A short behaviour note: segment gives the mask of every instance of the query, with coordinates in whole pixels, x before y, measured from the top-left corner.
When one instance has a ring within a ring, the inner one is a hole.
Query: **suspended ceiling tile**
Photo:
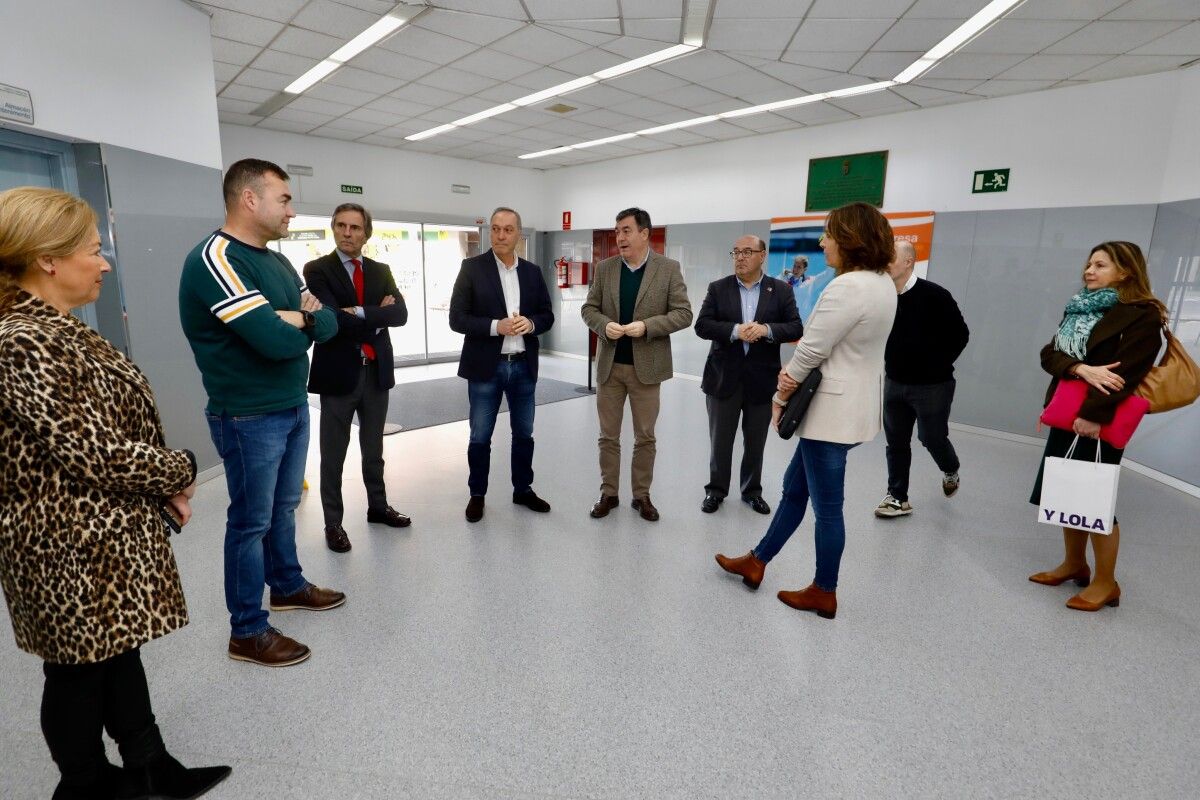
[[[253,68],[276,73],[288,75],[289,79],[284,85],[294,80],[319,62],[318,59],[304,57],[271,49],[263,51],[252,63]]]
[[[403,80],[415,80],[437,69],[439,65],[398,53],[378,48],[372,48],[358,56],[350,62],[352,67]]]
[[[777,60],[782,56],[784,51],[778,48],[771,49],[729,50],[721,51],[726,55],[746,65],[758,68],[763,63]]]
[[[786,47],[799,26],[795,17],[784,19],[713,19],[704,46],[716,50],[766,50],[777,49],[781,51]]]
[[[962,48],[961,52],[991,54],[1035,54],[1064,39],[1084,27],[1084,22],[1067,20],[1057,21],[1039,20],[1005,19],[998,22],[988,29],[986,35],[979,36]]]
[[[436,137],[433,139],[428,139],[414,142],[410,141],[406,141],[403,147],[406,151],[435,154],[444,149],[441,143],[437,142]]]
[[[287,108],[295,110],[310,112],[336,118],[352,111],[354,107],[341,103],[318,99],[305,95],[297,98],[288,104]]]
[[[1101,21],[1092,23],[1045,50],[1045,54],[1062,55],[1107,55],[1120,54],[1135,49],[1182,27],[1182,23],[1170,21]]]
[[[927,51],[961,25],[962,19],[933,19],[911,20],[903,19],[898,21],[874,44],[873,49],[887,51]]]
[[[415,26],[479,45],[485,45],[495,41],[525,26],[526,22],[522,19],[518,20],[483,16],[439,9],[428,10],[413,22]]]
[[[477,14],[528,21],[528,15],[519,0],[437,0],[437,6],[446,9],[470,12]]]
[[[957,19],[961,21],[968,19],[987,5],[989,0],[918,0],[915,4],[904,13],[905,18],[922,19],[932,18],[939,19]]]
[[[363,121],[342,116],[332,121],[325,126],[327,128],[353,132],[360,136],[376,132],[388,126],[387,125]]]
[[[211,19],[211,31],[212,35],[261,47],[266,45],[285,27],[282,23],[232,11],[214,8]]]
[[[1031,92],[1049,88],[1057,83],[1055,79],[1037,80],[1015,80],[997,79],[984,82],[972,90],[973,94],[992,97]]]
[[[616,65],[627,60],[620,56],[600,49],[592,48],[587,51],[558,61],[552,65],[556,68],[570,73],[575,77],[587,75]]]
[[[288,25],[272,44],[272,49],[320,60],[327,57],[344,43],[344,39],[315,32]]]
[[[475,51],[478,47],[470,42],[414,26],[407,26],[373,49],[396,53],[438,65],[444,65]]]
[[[1173,20],[1190,22],[1200,18],[1200,9],[1195,0],[1130,0],[1106,16],[1105,20],[1121,20],[1125,19],[1146,20]]]
[[[1071,77],[1084,81],[1100,81],[1170,70],[1179,66],[1179,56],[1142,56],[1122,55],[1105,62],[1091,69],[1077,74]]]
[[[648,19],[626,20],[624,26],[626,33],[633,36],[665,42],[680,42],[681,21],[678,17],[673,19]]]
[[[816,0],[808,13],[809,19],[819,19],[823,18],[864,20],[873,19],[897,19],[912,5],[911,0]]]
[[[627,20],[645,18],[664,18],[673,17],[678,19],[682,16],[683,0],[637,0],[637,2],[627,2],[622,4],[623,17]]]
[[[334,119],[333,115],[319,114],[292,108],[288,106],[276,112],[264,121],[279,120],[283,120],[292,122],[308,124],[310,128],[326,124]]]
[[[589,45],[536,25],[529,25],[492,44],[491,49],[514,56],[537,62],[544,65],[586,52],[592,49]]]
[[[688,85],[688,81],[652,68],[648,68],[605,82],[607,86],[619,88],[629,92],[643,96],[653,96],[677,87]]]
[[[544,25],[546,29],[592,46],[597,46],[605,44],[621,34],[621,25],[619,20],[590,20],[584,21],[567,22]]]
[[[254,115],[223,111],[219,110],[218,114],[218,118],[221,123],[241,125],[244,126],[254,126],[263,119]]]
[[[408,120],[380,131],[381,135],[403,138],[403,137],[423,130],[426,126],[415,120]]]
[[[507,81],[538,69],[540,65],[504,53],[488,50],[480,50],[455,62],[453,68],[475,74],[492,80],[489,86],[494,85],[495,81]]]
[[[690,84],[664,92],[661,96],[662,100],[678,107],[688,109],[695,109],[705,105],[730,100],[730,96],[738,93],[727,91],[723,94],[708,87],[695,84]],[[768,80],[772,80],[764,76],[759,77]]]
[[[524,4],[534,19],[539,21],[546,20],[593,19],[608,18],[617,18],[620,14],[620,7],[617,0],[571,0],[567,2],[563,0],[524,0]]]
[[[793,87],[765,74],[749,70],[706,81],[705,86],[728,96],[746,99],[752,96],[760,96],[765,93],[779,93],[785,96],[793,96],[797,93]],[[719,98],[710,98],[703,102],[711,102]]]
[[[202,5],[215,9],[219,8],[231,10],[248,14],[279,22],[287,22],[303,7],[308,0],[205,0]]]
[[[743,0],[714,0],[713,20],[731,18],[738,19],[762,17],[771,18],[786,18],[791,17],[797,19],[803,17],[811,5],[812,0],[754,0],[750,2]]]
[[[454,111],[448,110],[442,107],[432,109],[420,116],[420,119],[430,122],[429,127],[434,127],[451,122],[465,115]]]
[[[909,84],[894,87],[890,90],[923,107],[929,107],[976,99],[960,92],[948,91]]]
[[[444,106],[445,110],[457,113],[459,117],[465,116],[476,113],[485,109],[493,107],[497,104],[475,96],[466,96]]]
[[[634,117],[604,108],[598,108],[579,115],[574,119],[583,123],[610,129],[615,133],[627,133],[648,127],[647,121],[643,119]]]
[[[863,81],[861,77],[852,75],[835,75],[830,77],[810,81],[805,88],[810,92],[817,93],[863,85]]]
[[[572,80],[580,76],[550,67],[543,67],[513,79],[510,83],[525,90],[513,97],[517,97],[537,92]]]
[[[365,108],[375,110],[402,118],[416,117],[426,113],[433,108],[434,104],[424,104],[402,99],[392,96],[383,96],[366,104]]]
[[[397,137],[387,136],[380,134],[370,134],[358,140],[360,143],[386,147],[397,147],[402,146],[406,143],[403,137]]]
[[[328,84],[322,81],[312,87],[303,94],[313,98],[346,104],[351,106],[358,107],[370,102],[380,97],[380,93],[363,91],[333,84]]]
[[[234,83],[229,85],[220,93],[219,97],[246,101],[260,104],[270,98],[275,96],[276,92],[269,90]]]
[[[259,54],[260,48],[256,46],[219,37],[211,37],[213,60],[243,66],[247,64]]]
[[[974,87],[979,85],[982,81],[978,79],[948,79],[928,78],[923,76],[914,81],[913,85],[953,92],[964,93],[971,91]]]
[[[855,74],[870,78],[874,80],[889,80],[893,78],[922,56],[921,52],[870,52],[865,55],[852,66],[851,71]]]
[[[951,55],[926,72],[923,77],[942,79],[970,79],[987,80],[1025,60],[1025,55],[972,54],[959,52]]]
[[[237,76],[238,83],[254,87],[279,91],[292,82],[296,76],[250,68],[246,68]]]
[[[279,118],[276,116],[261,121],[256,127],[285,132],[302,133],[306,133],[314,127],[311,123],[300,122]]]
[[[404,80],[347,66],[343,66],[324,79],[326,83],[378,94],[383,94],[396,89],[403,84]]]
[[[1121,6],[1126,0],[1036,0],[1036,2],[1027,2],[1010,12],[1009,17],[1023,19],[1072,20],[1091,20],[1099,18]]]
[[[735,118],[728,122],[756,133],[767,133],[781,130],[794,129],[801,126],[796,122],[774,114],[768,113]]]
[[[845,51],[862,53],[869,50],[892,25],[892,20],[874,20],[814,19],[810,18],[801,25],[785,54],[786,57],[802,58],[804,54],[812,52],[832,52]]]
[[[564,98],[562,102],[571,105],[582,103],[598,108],[610,107],[638,99],[638,96],[605,84],[597,84],[572,93]]]
[[[797,95],[798,90],[793,89],[786,97],[778,96],[761,100],[757,98],[744,100],[735,98],[728,98],[699,106],[694,107],[692,111],[701,116],[716,114],[736,110],[750,106],[782,99]]]
[[[1005,80],[1062,80],[1097,66],[1111,57],[1104,55],[1037,55],[1029,58],[1010,69],[996,76]]]
[[[1129,54],[1134,55],[1178,55],[1194,58],[1200,56],[1200,22],[1195,22],[1166,35],[1148,44],[1132,50]]]
[[[261,103],[226,97],[219,97],[215,100],[219,111],[227,111],[236,113],[247,114],[257,108]]]
[[[713,79],[745,70],[744,65],[719,53],[708,51],[694,52],[661,65],[657,68],[661,71],[689,81],[704,84]]]
[[[357,108],[344,115],[343,119],[359,121],[373,124],[377,130],[378,129],[390,126],[396,123],[397,119],[395,115],[380,111],[366,108]]]
[[[497,135],[505,135],[507,139],[515,138],[513,136],[522,130],[521,126],[507,121],[501,117],[494,117],[475,124],[473,127],[486,132]]]
[[[806,67],[817,68],[829,72],[846,72],[861,59],[862,51],[847,51],[845,52],[810,52],[785,54],[783,63],[795,63]]]
[[[308,135],[318,136],[324,138],[336,139],[346,141],[355,141],[365,134],[361,133],[328,126],[319,127],[308,132]]]
[[[223,83],[233,79],[238,73],[242,71],[242,67],[234,64],[229,64],[222,62],[214,62],[214,77],[219,83]]]
[[[471,94],[494,85],[499,81],[479,75],[449,67],[443,67],[438,70],[423,77],[420,82],[426,85],[463,94]]]
[[[856,96],[830,100],[825,103],[859,116],[915,110],[918,106],[902,96],[893,94],[889,90]]]
[[[651,53],[660,51],[678,43],[677,39],[672,41],[664,42],[633,36],[624,36],[612,40],[602,46],[604,50],[615,53],[626,59],[640,58]],[[687,56],[677,56],[681,58]]]
[[[311,0],[296,16],[290,23],[295,26],[349,40],[379,20],[380,15],[347,6],[332,0]]]
[[[696,129],[706,137],[718,140],[725,140],[744,137],[752,134],[744,128],[722,121],[712,122]]]
[[[395,6],[394,0],[338,0],[341,4],[369,12],[379,17],[388,12]]]
[[[788,109],[781,110],[766,116],[777,116],[806,125],[815,125],[854,119],[856,115],[847,110],[825,102],[820,102]]]
[[[653,138],[666,142],[680,146],[687,146],[706,143],[712,140],[703,135],[704,126],[698,126],[693,128],[670,131],[659,134],[655,134]]]
[[[791,63],[777,62],[763,65],[758,69],[784,82],[796,87],[801,87],[810,81],[831,76],[836,72],[827,69]]]

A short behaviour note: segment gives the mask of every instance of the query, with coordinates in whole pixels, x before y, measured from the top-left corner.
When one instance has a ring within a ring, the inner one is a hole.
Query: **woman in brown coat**
[[[191,452],[166,448],[151,388],[140,371],[98,334],[70,314],[72,309],[96,300],[109,265],[102,255],[96,215],[82,200],[59,191],[26,187],[0,193],[0,578],[18,646],[44,660],[45,681],[41,711],[42,732],[62,776],[53,798],[193,797],[229,775],[228,766],[186,770],[167,753],[153,716],[139,646],[186,625],[187,613],[164,513],[180,524],[188,522],[197,466]],[[120,770],[106,762],[102,727],[116,740],[126,768]]]
[[[1084,379],[1090,386],[1072,431],[1051,428],[1043,457],[1064,457],[1077,434],[1081,439],[1073,454],[1074,460],[1094,461],[1098,445],[1102,463],[1119,464],[1124,451],[1098,439],[1102,425],[1112,421],[1119,404],[1132,394],[1153,366],[1162,343],[1160,331],[1166,319],[1166,308],[1151,293],[1145,258],[1139,246],[1131,242],[1113,241],[1094,246],[1082,275],[1084,288],[1068,302],[1058,334],[1041,350],[1041,366],[1053,376],[1045,398],[1048,405],[1061,378]],[[1119,605],[1121,590],[1114,577],[1120,538],[1120,526],[1114,522],[1110,535],[1063,527],[1065,554],[1063,562],[1052,570],[1031,575],[1029,581],[1055,587],[1069,580],[1086,589],[1069,599],[1067,607],[1088,612]],[[1030,501],[1040,506],[1042,479],[1040,468]],[[1097,570],[1092,574],[1086,559],[1086,547],[1090,536]]]

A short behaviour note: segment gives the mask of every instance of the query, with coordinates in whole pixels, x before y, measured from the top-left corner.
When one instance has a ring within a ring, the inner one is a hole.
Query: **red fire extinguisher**
[[[555,262],[557,270],[558,288],[566,288],[570,286],[569,277],[569,264],[564,256]]]

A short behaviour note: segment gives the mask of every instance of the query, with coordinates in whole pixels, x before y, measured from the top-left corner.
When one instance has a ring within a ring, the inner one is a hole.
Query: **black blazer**
[[[453,288],[449,311],[449,323],[452,330],[465,335],[460,360],[458,375],[469,380],[489,381],[495,375],[504,337],[491,335],[491,322],[508,317],[495,256],[490,248],[486,253],[464,260]],[[519,312],[533,322],[534,332],[523,337],[530,373],[536,380],[538,368],[539,335],[548,331],[555,322],[549,295],[540,267],[518,257],[517,269],[520,292]]]
[[[366,257],[362,258],[364,298],[360,305],[350,276],[336,251],[305,264],[303,272],[307,287],[321,303],[334,309],[339,329],[333,338],[314,347],[308,389],[310,393],[341,395],[354,391],[362,364],[360,346],[365,343],[374,347],[379,367],[378,372],[379,388],[390,389],[395,385],[393,351],[388,328],[402,326],[407,322],[408,314],[405,302],[387,265]],[[343,312],[342,308],[363,305],[364,318]],[[378,305],[387,294],[393,296],[397,302],[386,307]]]
[[[730,341],[734,326],[742,322],[740,289],[736,275],[730,275],[709,284],[706,296],[694,327],[698,336],[713,341],[704,368],[701,388],[707,394],[722,398],[729,397],[741,384],[746,399],[752,402],[765,402],[775,393],[780,365],[780,344],[802,338],[803,328],[792,289],[785,281],[766,276],[762,280],[757,310],[753,321],[770,325],[775,342],[771,342],[764,338],[750,345],[747,353],[741,340]]]
[[[1041,350],[1041,362],[1044,370],[1053,376],[1045,396],[1045,405],[1049,404],[1060,379],[1068,376],[1071,368],[1077,363],[1098,366],[1121,362],[1113,371],[1121,376],[1125,382],[1123,390],[1105,395],[1089,385],[1087,395],[1079,413],[1079,418],[1102,424],[1111,422],[1120,403],[1133,393],[1155,363],[1162,344],[1162,318],[1158,309],[1150,303],[1134,304],[1119,303],[1107,311],[1094,327],[1088,339],[1086,355],[1082,361],[1055,349],[1053,339]]]

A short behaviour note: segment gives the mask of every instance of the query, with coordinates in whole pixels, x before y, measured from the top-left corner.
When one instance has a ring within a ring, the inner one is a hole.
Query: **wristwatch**
[[[303,317],[303,323],[302,330],[306,330],[315,327],[315,317],[313,313],[306,310],[302,310],[301,313]]]

